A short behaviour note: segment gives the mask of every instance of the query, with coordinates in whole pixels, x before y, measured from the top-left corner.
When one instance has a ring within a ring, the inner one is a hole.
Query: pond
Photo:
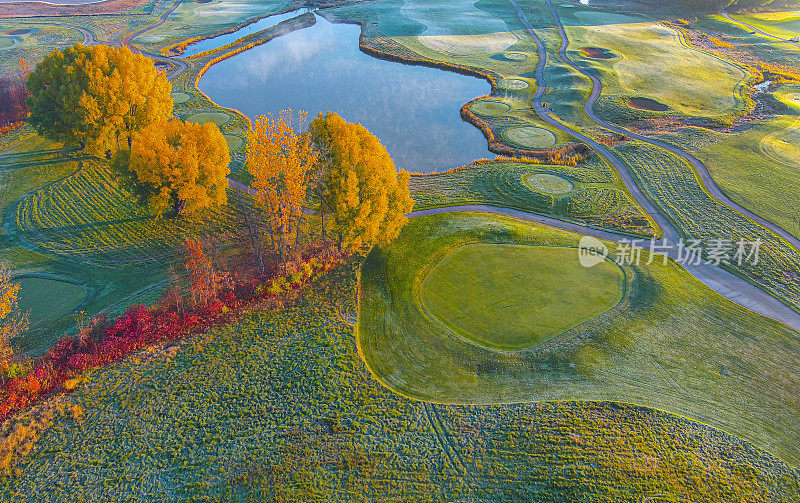
[[[379,138],[399,168],[414,172],[440,171],[464,165],[480,158],[492,157],[481,132],[460,118],[460,108],[465,102],[489,92],[490,86],[485,80],[436,69],[379,60],[362,53],[358,47],[360,28],[354,25],[333,24],[318,16],[316,25],[270,41],[212,66],[199,82],[199,88],[219,105],[237,109],[251,118],[261,114],[277,113],[286,108],[308,111],[311,119],[321,112],[334,111],[350,122],[359,122]]]

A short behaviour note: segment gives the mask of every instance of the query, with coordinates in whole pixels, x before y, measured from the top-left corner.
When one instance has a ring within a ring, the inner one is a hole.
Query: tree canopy
[[[407,220],[405,214],[414,206],[408,189],[409,174],[402,170],[398,175],[393,161],[384,147],[376,137],[360,124],[347,122],[335,113],[330,112],[326,115],[320,114],[311,124],[310,128],[313,140],[320,156],[320,168],[315,184],[315,194],[319,202],[319,213],[332,215],[334,232],[338,233],[342,248],[355,249],[376,244],[387,244],[396,237]]]
[[[63,51],[58,50],[48,55],[36,67],[28,78],[26,85],[30,93],[27,103],[30,113],[29,121],[44,137],[57,142],[80,144],[96,155],[129,147],[134,133],[154,122],[169,120],[172,115],[171,85],[163,72],[157,71],[152,60],[143,55],[135,54],[126,47],[114,48],[107,45],[86,46],[78,44]]]
[[[249,136],[247,155],[247,168],[254,178],[252,185],[256,190],[256,205],[265,210],[273,241],[280,257],[284,255],[299,231],[309,180],[309,173],[318,159],[309,134],[303,134],[302,129],[308,113],[301,111],[295,114],[290,110],[284,110],[276,118],[271,115],[258,117]]]
[[[226,190],[230,159],[227,143],[218,126],[210,122],[202,125],[182,122],[178,118],[165,122],[154,122],[133,137],[130,153],[123,154],[127,158],[119,163],[128,167],[136,193],[163,214],[167,209],[173,209],[175,214],[192,213],[205,208],[222,205],[227,202]]]

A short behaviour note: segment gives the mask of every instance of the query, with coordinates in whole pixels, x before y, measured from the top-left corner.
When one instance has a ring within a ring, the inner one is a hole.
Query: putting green
[[[539,150],[547,149],[553,147],[557,141],[555,135],[551,132],[543,128],[532,126],[525,126],[523,127],[516,127],[507,129],[502,132],[503,138],[514,144],[524,148]]]
[[[528,57],[526,54],[518,52],[507,52],[503,54],[507,59],[515,61],[522,61],[527,59]]]
[[[14,44],[14,39],[9,37],[0,37],[0,49],[4,49],[10,47]]]
[[[520,90],[528,88],[530,84],[524,80],[518,79],[509,78],[501,80],[498,85],[501,89],[510,90]]]
[[[224,134],[224,136],[228,145],[229,150],[232,151],[236,150],[241,147],[244,142],[241,136],[233,134]]]
[[[231,120],[231,116],[229,114],[220,112],[204,112],[200,113],[193,114],[186,118],[186,121],[202,124],[209,122],[212,122],[218,125],[222,125],[225,124]]]
[[[479,100],[472,103],[471,107],[474,113],[485,116],[499,116],[505,114],[511,110],[511,106],[499,100],[482,99],[484,100]]]
[[[424,280],[421,289],[421,302],[434,316],[458,334],[483,346],[506,350],[523,350],[542,344],[563,332],[610,309],[620,301],[623,293],[624,275],[621,269],[608,260],[590,269],[579,265],[576,249],[570,248],[479,243],[466,245],[452,252],[433,268]]]
[[[534,191],[557,195],[562,195],[571,192],[574,188],[573,183],[565,179],[555,175],[544,173],[535,173],[522,177],[523,184]]]
[[[85,289],[81,286],[68,282],[54,279],[31,277],[21,279],[17,282],[21,285],[19,292],[19,307],[22,312],[29,311],[31,329],[67,314],[76,308],[85,297],[86,293]]]
[[[182,92],[172,92],[171,96],[175,104],[179,104],[184,103],[190,100],[192,97],[190,94]]]

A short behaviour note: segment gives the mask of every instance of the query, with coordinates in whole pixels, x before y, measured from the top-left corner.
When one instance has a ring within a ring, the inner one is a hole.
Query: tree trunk
[[[175,217],[181,215],[184,210],[186,205],[186,201],[184,200],[176,200],[174,207]]]

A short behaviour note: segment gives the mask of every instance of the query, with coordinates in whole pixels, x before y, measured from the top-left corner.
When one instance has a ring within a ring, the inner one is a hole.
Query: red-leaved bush
[[[92,326],[99,332],[95,339],[82,333],[77,337],[63,337],[45,355],[35,362],[25,376],[7,380],[0,391],[0,421],[51,394],[70,390],[65,384],[88,370],[113,363],[132,353],[158,342],[171,341],[202,332],[230,320],[232,316],[255,305],[271,299],[277,307],[294,297],[299,289],[344,262],[344,256],[320,253],[295,263],[291,274],[275,276],[266,281],[252,281],[229,285],[214,294],[214,298],[204,303],[193,302],[190,309],[181,309],[177,306],[167,306],[159,300],[153,307],[140,304],[130,306],[124,314],[105,327],[103,323],[96,323]]]

